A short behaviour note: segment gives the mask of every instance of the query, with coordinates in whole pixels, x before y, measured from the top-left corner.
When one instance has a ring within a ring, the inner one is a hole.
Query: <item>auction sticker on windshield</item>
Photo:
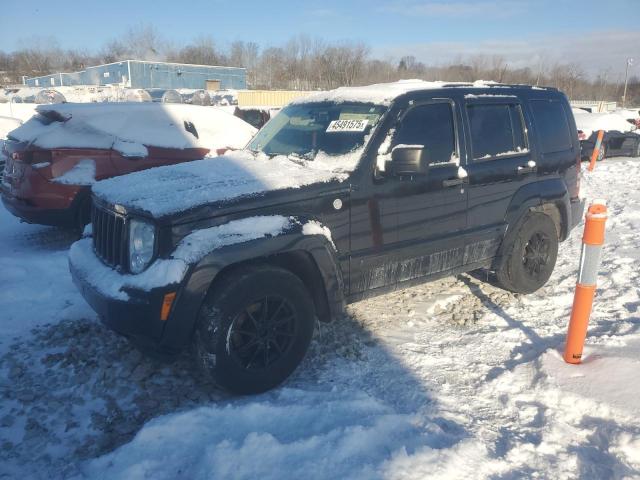
[[[368,124],[368,119],[346,119],[344,120],[335,120],[331,121],[326,130],[327,133],[338,132],[363,132],[366,128]]]

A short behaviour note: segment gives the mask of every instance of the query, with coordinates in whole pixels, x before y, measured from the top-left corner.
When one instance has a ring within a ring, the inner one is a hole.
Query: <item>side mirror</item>
[[[409,175],[422,174],[426,173],[428,164],[426,158],[426,151],[423,145],[403,145],[401,144],[394,147],[392,151],[391,171],[395,175]]]

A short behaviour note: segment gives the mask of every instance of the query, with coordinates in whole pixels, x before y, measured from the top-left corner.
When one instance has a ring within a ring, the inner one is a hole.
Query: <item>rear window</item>
[[[572,148],[572,138],[570,132],[569,124],[563,107],[561,101],[551,100],[531,100],[531,106],[536,128],[539,133],[540,145],[542,153],[551,153],[569,150]]]
[[[503,155],[509,155],[527,151],[528,147],[526,141],[521,112],[519,105],[509,104],[474,104],[466,106],[470,123],[473,155],[474,159],[481,160]]]

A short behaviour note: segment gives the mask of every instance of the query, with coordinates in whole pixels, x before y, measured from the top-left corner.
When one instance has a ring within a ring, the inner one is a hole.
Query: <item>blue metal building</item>
[[[246,89],[246,72],[245,68],[185,64],[128,60],[124,61],[90,67],[82,71],[70,73],[59,73],[25,79],[25,84],[32,87],[47,87],[83,85],[104,85],[115,84],[132,88],[159,88],[174,89],[181,88],[204,89]]]

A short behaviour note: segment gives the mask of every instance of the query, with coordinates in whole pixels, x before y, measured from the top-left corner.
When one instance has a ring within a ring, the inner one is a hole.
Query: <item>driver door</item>
[[[356,224],[352,224],[351,295],[366,296],[365,291],[379,288],[392,289],[401,283],[454,270],[462,265],[464,254],[464,233],[467,223],[466,213],[467,199],[466,179],[459,176],[458,158],[464,158],[460,149],[458,126],[461,122],[459,109],[452,99],[439,99],[420,102],[410,102],[395,127],[390,149],[402,145],[423,145],[428,165],[424,173],[411,175],[395,175],[386,171],[379,182],[374,181],[372,188],[366,191],[367,198],[358,199],[354,204],[376,204],[376,214],[379,220],[370,223],[371,228],[377,225],[380,235],[373,229],[368,236],[372,239],[371,246],[362,242],[365,237]],[[357,209],[353,209],[352,222],[356,217]]]

